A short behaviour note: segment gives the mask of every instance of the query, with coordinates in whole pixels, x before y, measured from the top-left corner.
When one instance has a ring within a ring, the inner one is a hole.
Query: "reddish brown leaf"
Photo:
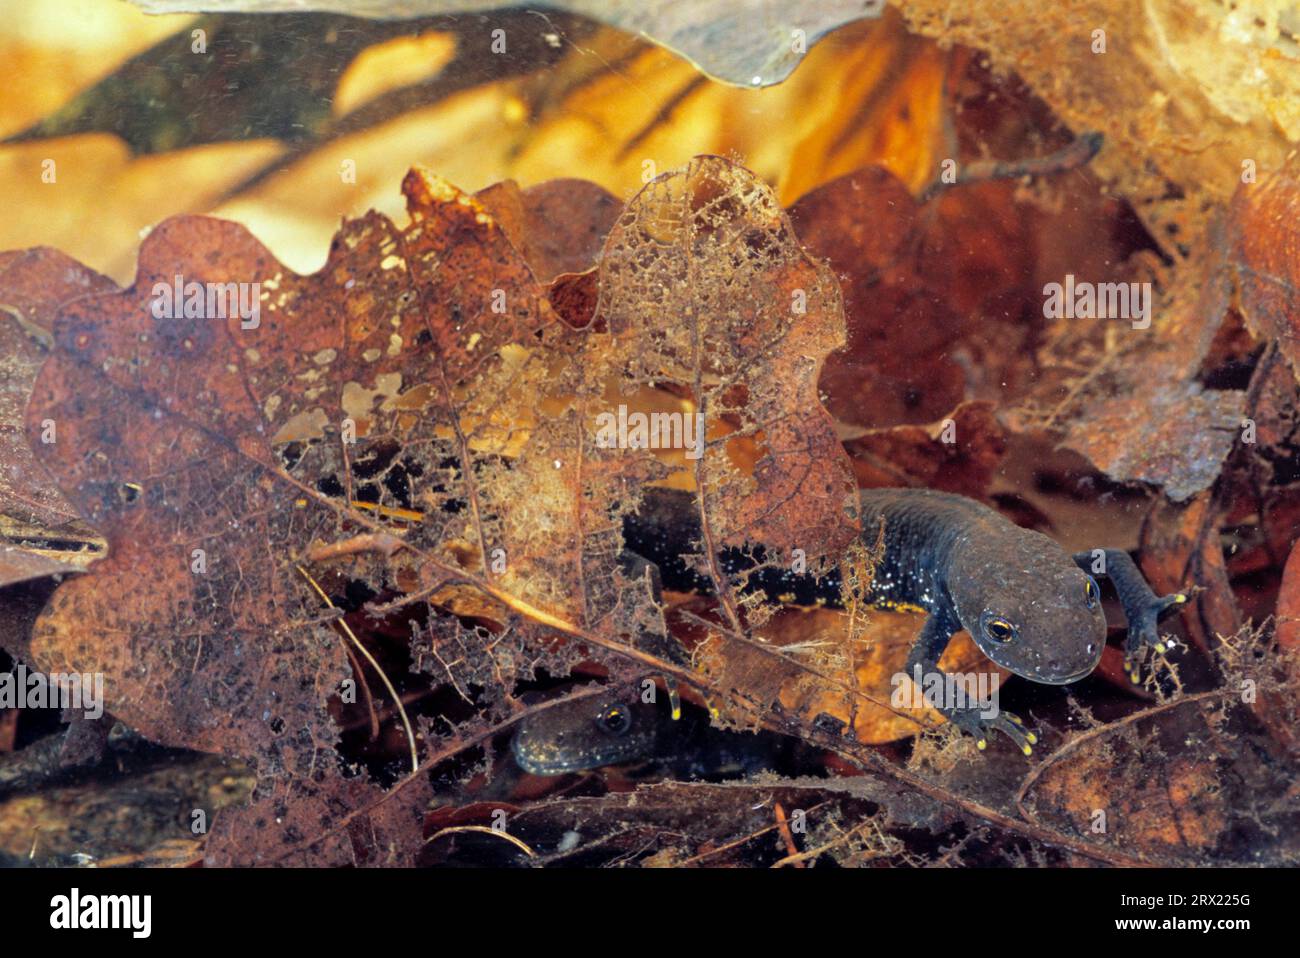
[[[815,389],[821,358],[843,341],[837,286],[827,271],[804,254],[770,192],[743,169],[705,157],[648,185],[627,207],[607,240],[599,265],[599,322],[581,333],[559,323],[528,265],[483,203],[418,170],[405,179],[411,225],[401,229],[376,213],[345,224],[319,274],[296,276],[236,224],[198,217],[176,218],[157,227],[142,246],[133,287],[69,304],[55,324],[56,351],[41,373],[28,409],[29,439],[49,417],[59,423],[59,443],[34,447],[78,510],[110,539],[109,557],[58,589],[36,628],[31,649],[42,668],[105,673],[107,709],[156,742],[250,757],[264,783],[282,779],[353,808],[375,796],[332,783],[337,733],[328,704],[350,672],[330,593],[351,580],[376,593],[422,585],[420,594],[400,602],[417,614],[427,597],[498,625],[472,629],[434,608],[416,638],[417,657],[464,696],[471,685],[489,690],[479,734],[519,712],[512,690],[541,664],[561,673],[579,653],[554,651],[556,631],[638,666],[678,670],[646,581],[619,571],[620,516],[636,506],[643,483],[670,474],[669,458],[600,441],[596,418],[621,392],[657,390],[679,396],[702,416],[708,441],[686,475],[698,492],[706,539],[682,545],[707,569],[722,545],[804,550],[810,562],[838,555],[857,530],[851,473]],[[257,284],[259,316],[218,319],[157,308],[178,277],[182,283]],[[475,740],[426,728],[430,753],[450,754]],[[291,822],[241,854],[259,859],[286,842]],[[229,828],[267,817],[258,803]],[[725,603],[734,601],[729,583],[714,571]]]
[[[1179,737],[1204,733],[1204,720],[1189,703],[1139,730],[1119,724],[1079,735],[1035,771],[1031,793],[1033,813],[1082,838],[1117,843],[1131,853],[1195,862],[1204,858],[1223,840],[1237,806],[1230,800],[1219,765],[1229,757],[1226,749],[1194,757],[1162,753],[1161,746],[1173,748]]]
[[[410,867],[421,850],[424,813],[433,798],[425,776],[388,793],[359,779],[343,779],[334,770],[314,781],[272,782],[260,786],[249,807],[218,817],[207,844],[205,863],[214,866],[263,866],[372,867],[389,866]]]
[[[1240,184],[1230,206],[1228,236],[1234,258],[1233,263],[1239,287],[1242,311],[1248,325],[1261,338],[1277,340],[1293,371],[1300,371],[1300,158],[1293,150],[1286,165],[1265,176],[1258,182]]]
[[[1300,544],[1296,544],[1292,549],[1284,570],[1277,608],[1277,639],[1280,647],[1285,650],[1300,652]]]
[[[582,273],[594,265],[609,232],[624,205],[604,189],[585,180],[561,179],[548,181],[522,190],[512,181],[497,184],[480,191],[475,196],[498,222],[539,281],[548,283],[561,273]]]
[[[888,429],[871,430],[846,442],[860,487],[918,485],[980,498],[986,494],[991,478],[1006,449],[1006,430],[996,418],[992,403],[977,401],[961,404],[945,419],[927,426],[899,426]]]
[[[111,281],[51,248],[0,253],[0,585],[60,572],[75,571],[102,552],[102,540],[80,520],[37,460],[27,442],[22,425],[24,411],[34,380],[51,342],[50,331],[58,306],[79,297],[117,289]],[[57,440],[57,430],[42,427],[42,440]]]

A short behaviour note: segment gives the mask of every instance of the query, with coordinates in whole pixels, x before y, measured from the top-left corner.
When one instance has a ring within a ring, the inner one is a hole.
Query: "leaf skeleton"
[[[964,496],[924,489],[886,488],[859,491],[863,526],[872,536],[882,521],[884,549],[865,600],[879,607],[912,608],[929,614],[906,662],[907,675],[939,673],[938,661],[954,634],[964,628],[987,658],[1015,674],[1039,683],[1063,686],[1088,676],[1099,664],[1108,631],[1098,584],[1086,569],[1099,568],[1112,581],[1127,620],[1125,668],[1133,682],[1137,683],[1143,648],[1165,651],[1156,628],[1160,619],[1187,601],[1185,593],[1156,596],[1126,552],[1110,548],[1071,555],[1047,535],[1017,526],[991,508]],[[542,712],[519,727],[511,746],[518,765],[535,774],[553,774],[627,761],[643,755],[655,742],[655,711],[633,703],[597,698]],[[638,510],[624,517],[625,555],[654,566],[663,588],[708,593],[715,591],[712,579],[696,570],[682,550],[701,539],[700,517],[691,493],[651,487]],[[836,570],[820,577],[764,562],[762,546],[750,553],[728,548],[718,558],[726,576],[748,573],[746,588],[759,588],[773,601],[841,606],[841,577]],[[945,702],[938,710],[986,749],[989,732],[997,728],[1029,755],[1038,738],[1019,718],[1007,712]]]

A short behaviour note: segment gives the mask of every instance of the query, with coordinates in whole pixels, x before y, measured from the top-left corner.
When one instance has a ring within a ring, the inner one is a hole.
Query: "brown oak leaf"
[[[684,466],[703,520],[703,539],[680,546],[714,581],[736,632],[744,632],[732,586],[716,565],[717,549],[762,543],[776,554],[802,548],[810,564],[835,558],[858,531],[852,473],[815,389],[822,358],[844,340],[838,288],[828,268],[805,255],[772,193],[740,166],[704,156],[648,184],[624,209],[605,242],[598,268],[598,323],[579,331],[558,320],[526,259],[485,203],[418,169],[405,178],[410,223],[402,228],[376,212],[343,224],[322,271],[303,277],[285,268],[240,225],[202,217],[180,217],[159,225],[141,246],[137,279],[128,290],[76,300],[55,321],[55,351],[39,375],[27,413],[28,439],[69,500],[109,541],[109,556],[57,590],[35,628],[31,650],[41,668],[105,673],[107,709],[156,742],[252,758],[260,776],[258,810],[287,782],[336,794],[336,694],[352,675],[335,601],[348,581],[395,598],[384,610],[410,609],[416,657],[431,656],[452,686],[485,689],[489,724],[519,715],[512,688],[542,664],[564,668],[577,652],[551,653],[557,634],[632,667],[693,676],[674,659],[648,579],[621,565],[621,517],[637,507],[643,487]],[[697,457],[607,439],[599,425],[624,396],[666,395],[703,424]],[[424,724],[426,754],[443,755],[497,727],[481,724],[463,740]],[[58,443],[35,443],[43,420],[59,423]]]

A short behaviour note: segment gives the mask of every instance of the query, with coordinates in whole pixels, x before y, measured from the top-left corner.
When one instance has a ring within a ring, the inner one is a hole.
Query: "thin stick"
[[[1017,809],[1026,821],[1037,825],[1039,819],[1025,805],[1026,797],[1040,777],[1063,757],[1090,741],[1164,712],[1185,705],[1235,694],[1232,689],[1219,688],[1185,695],[1133,713],[1120,719],[1088,729],[1066,742],[1036,765],[1020,784],[1015,801]]]
[[[678,863],[676,867],[685,867],[697,864],[705,859],[734,849],[777,829],[779,825],[774,823],[727,843],[697,854]],[[807,810],[808,815],[827,804],[829,804],[829,800],[823,800]]]
[[[370,739],[372,742],[378,739],[380,732],[380,721],[368,683],[364,678],[363,666],[350,646],[345,644],[344,648],[357,676],[362,691],[365,696],[371,733]]]
[[[427,845],[443,835],[460,832],[471,832],[487,834],[503,839],[517,846],[530,857],[537,857],[536,852],[522,840],[504,831],[487,826],[469,825],[446,827],[428,838],[425,843]]]
[[[412,775],[419,771],[418,751],[414,731],[398,693],[386,674],[371,654],[357,638],[345,621],[342,618],[335,620],[358,650],[365,658],[380,677],[392,697],[407,736],[412,764]],[[337,608],[329,597],[302,565],[295,563],[295,567],[313,588],[330,609]]]
[[[805,862],[816,859],[832,848],[844,844],[857,833],[865,830],[873,824],[874,819],[867,819],[830,841],[818,847],[802,852],[795,852],[773,863],[772,868],[792,867],[801,868],[805,867]]]
[[[1047,175],[1064,172],[1083,167],[1095,157],[1103,145],[1103,135],[1095,131],[1088,131],[1078,135],[1071,143],[1049,155],[1012,161],[980,160],[968,164],[950,184],[935,179],[923,189],[918,202],[924,204],[947,189],[969,183]]]
[[[779,833],[788,853],[788,858],[781,861],[791,861],[794,868],[804,868],[803,860],[797,860],[799,855],[799,849],[793,838],[784,809],[778,801],[774,809],[775,816]]]

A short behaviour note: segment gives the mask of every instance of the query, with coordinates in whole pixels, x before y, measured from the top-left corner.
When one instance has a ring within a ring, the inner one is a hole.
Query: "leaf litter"
[[[468,196],[418,168],[403,183],[411,223],[401,228],[377,213],[344,224],[320,273],[294,275],[238,225],[194,216],[165,221],[143,243],[135,286],[63,304],[28,411],[28,439],[49,416],[61,424],[58,444],[32,447],[76,511],[108,538],[109,556],[58,589],[32,632],[31,655],[42,668],[106,672],[110,712],[156,742],[249,759],[259,779],[253,804],[221,815],[206,847],[211,863],[407,864],[427,859],[433,806],[492,773],[487,745],[535,706],[519,689],[576,670],[625,686],[651,673],[677,678],[715,709],[721,725],[775,728],[826,749],[846,772],[865,770],[887,812],[824,827],[818,847],[836,861],[920,863],[890,835],[922,826],[936,841],[925,861],[954,865],[970,854],[1015,862],[1233,860],[1226,837],[1248,828],[1280,860],[1290,859],[1288,793],[1228,744],[1277,723],[1295,676],[1284,669],[1251,675],[1269,708],[1235,708],[1241,662],[1266,658],[1271,628],[1243,632],[1232,614],[1205,622],[1201,650],[1234,649],[1213,687],[1189,694],[1152,683],[1156,704],[1113,724],[1093,719],[1070,731],[1012,796],[1005,785],[1023,775],[992,755],[987,762],[945,726],[880,710],[875,637],[907,631],[857,611],[772,614],[717,565],[718,549],[763,546],[765,563],[804,549],[813,569],[857,563],[849,583],[870,577],[871,555],[845,550],[858,533],[853,480],[884,484],[872,463],[902,461],[903,479],[985,495],[1004,448],[1005,427],[976,403],[953,412],[975,433],[956,460],[921,427],[857,429],[847,451],[817,388],[825,359],[847,340],[839,287],[827,266],[806,253],[770,192],[734,162],[707,156],[652,182],[621,211],[594,201],[557,246],[543,232],[577,184],[543,195],[506,185]],[[344,691],[368,669],[395,699],[388,671],[421,674],[461,704],[417,716],[419,771],[373,776],[340,755]],[[701,541],[681,544],[689,563],[712,581],[717,600],[660,598],[653,580],[620,562],[622,522],[657,484],[688,491],[704,522]],[[705,439],[700,458],[600,445],[589,423],[620,403],[701,414]],[[258,282],[261,311],[258,325],[151,316],[152,290],[179,275],[205,283]],[[783,830],[785,807],[770,826],[735,819],[731,837],[670,822],[608,827],[625,860],[693,864],[701,848]],[[1194,506],[1152,513],[1149,542],[1183,524],[1164,576],[1176,589],[1189,573],[1176,549],[1219,567],[1206,537],[1221,515],[1203,492]],[[345,618],[409,635],[409,650],[389,647],[360,664]],[[909,733],[924,729],[902,765],[867,746]],[[1188,383],[1209,349],[1204,335],[1180,373]],[[1197,761],[1176,755],[1178,739],[1205,744]],[[1093,829],[1099,808],[1123,823],[1111,831]],[[583,811],[598,833],[610,804]],[[1258,801],[1225,789],[1252,778]],[[832,386],[831,409],[853,409]],[[827,715],[854,733],[828,732]],[[861,268],[851,252],[837,272]]]

